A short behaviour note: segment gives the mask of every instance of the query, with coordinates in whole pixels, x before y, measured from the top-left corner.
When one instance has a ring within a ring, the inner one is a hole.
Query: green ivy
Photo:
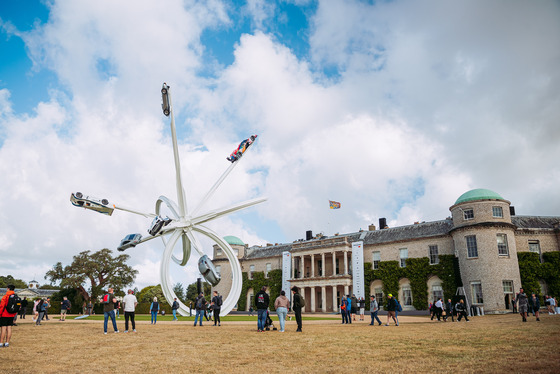
[[[518,258],[522,287],[526,293],[534,293],[541,296],[541,290],[539,280],[545,281],[547,285],[549,294],[553,296],[560,296],[560,252],[547,252],[543,254],[543,263],[540,262],[538,253],[528,252],[520,252],[517,254]]]
[[[270,309],[274,311],[274,300],[280,295],[282,284],[282,270],[276,269],[268,272],[269,277],[265,279],[264,272],[253,272],[253,279],[249,279],[247,272],[242,272],[242,277],[243,281],[241,293],[238,302],[238,310],[243,311],[247,310],[247,291],[252,288],[255,295],[263,286],[268,286],[268,291],[270,298]]]
[[[401,268],[398,261],[380,261],[378,270],[371,270],[372,266],[371,263],[366,263],[364,275],[366,294],[369,294],[369,286],[374,280],[378,279],[383,282],[383,291],[385,295],[391,294],[398,295],[399,287],[399,280],[403,278],[409,278],[414,308],[418,310],[426,310],[428,307],[428,289],[427,282],[430,277],[435,276],[439,277],[442,281],[442,286],[445,299],[450,298],[455,294],[457,287],[461,285],[458,269],[457,259],[452,255],[439,255],[439,264],[430,265],[428,257],[407,259],[406,268]]]

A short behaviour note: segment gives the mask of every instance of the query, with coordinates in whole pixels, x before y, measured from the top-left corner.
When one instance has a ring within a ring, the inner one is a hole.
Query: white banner
[[[353,286],[353,294],[355,294],[357,298],[365,298],[364,275],[363,247],[363,241],[352,242],[352,264]]]
[[[291,262],[292,260],[291,253],[287,251],[285,251],[282,255],[282,290],[284,290],[286,294],[286,297],[291,300],[291,296],[290,285],[289,279],[291,279]]]

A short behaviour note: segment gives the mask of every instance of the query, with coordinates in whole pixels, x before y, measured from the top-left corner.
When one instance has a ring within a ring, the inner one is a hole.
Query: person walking
[[[258,328],[258,332],[264,331],[266,321],[267,311],[269,304],[269,296],[266,292],[267,287],[263,286],[260,291],[256,294],[255,299],[255,307],[256,305],[258,319],[257,324]]]
[[[214,321],[214,326],[219,325],[217,326],[221,326],[220,314],[221,310],[222,302],[222,296],[218,294],[218,292],[217,291],[213,291],[213,296],[212,300],[211,305],[213,311]]]
[[[400,326],[396,317],[397,303],[396,299],[394,298],[392,294],[388,294],[387,316],[387,322],[384,326],[389,326],[391,318],[392,318],[395,323],[396,326]]]
[[[199,323],[200,326],[204,326],[202,324],[205,310],[206,308],[206,301],[204,297],[203,293],[200,293],[195,302],[196,315],[195,317],[194,326],[196,326],[197,320],[201,321]]]
[[[346,313],[348,322],[347,323],[351,324],[352,322],[352,316],[354,305],[352,298],[351,299],[350,295],[347,295],[346,298],[347,305],[346,308]]]
[[[519,312],[522,317],[522,322],[527,322],[528,302],[528,298],[526,294],[524,293],[523,288],[520,288],[520,292],[518,293],[517,294],[515,299],[518,304],[518,308]]]
[[[66,315],[68,311],[69,311],[71,306],[70,302],[65,295],[63,298],[63,300],[61,303],[61,312],[60,321],[65,321]]]
[[[138,303],[136,296],[133,294],[133,290],[129,289],[127,295],[123,299],[123,306],[125,321],[125,329],[124,333],[128,333],[129,328],[129,320],[131,321],[132,331],[136,333],[135,324],[135,309]]]
[[[457,313],[458,317],[458,320],[456,321],[460,322],[461,318],[464,317],[467,323],[469,320],[467,314],[467,309],[463,299],[459,299],[461,300],[455,305],[455,309]]]
[[[33,311],[32,309],[33,315],[32,319],[35,323],[36,322],[39,314],[39,311],[37,309],[38,304],[40,303],[41,299],[36,299],[34,302]]]
[[[36,320],[36,326],[39,325],[40,325],[45,313],[45,301],[42,299],[40,299],[36,306],[36,310],[38,314]]]
[[[289,309],[290,301],[286,296],[283,289],[280,294],[276,299],[274,303],[274,307],[278,315],[280,328],[280,332],[285,332],[285,323],[287,314]]]
[[[172,306],[173,321],[177,321],[178,319],[176,314],[178,309],[179,309],[179,304],[176,297],[174,300]]]
[[[15,286],[10,284],[7,288],[6,294],[1,298],[0,303],[0,347],[9,347],[12,333],[12,328],[14,319],[17,315],[17,311],[10,311],[14,306],[16,301]]]
[[[160,306],[157,297],[154,297],[152,302],[150,306],[151,318],[151,324],[156,324],[157,320],[157,316],[159,312],[160,308]]]
[[[343,295],[341,299],[340,309],[341,311],[342,320],[342,324],[347,324],[349,323],[348,318],[348,312],[347,314],[348,306],[348,301],[347,297]]]
[[[376,320],[377,321],[379,326],[383,324],[382,323],[378,316],[379,308],[378,302],[377,301],[374,295],[370,295],[370,305],[371,321],[370,325],[374,326],[374,321]]]
[[[47,321],[50,320],[48,314],[48,308],[51,306],[50,299],[51,298],[47,297],[45,302],[44,303],[44,313],[43,318],[47,320]]]
[[[445,322],[447,322],[447,320],[450,316],[452,320],[453,323],[454,321],[454,310],[453,305],[451,299],[448,299],[448,301],[446,304],[446,315],[444,319]]]
[[[113,288],[109,288],[107,294],[104,295],[102,303],[103,303],[104,321],[104,334],[107,334],[107,330],[108,320],[110,318],[112,322],[114,333],[119,333],[116,322],[115,316],[114,303],[116,299],[113,292]]]
[[[540,321],[539,314],[540,306],[540,302],[539,297],[536,296],[535,293],[532,293],[530,299],[529,297],[528,303],[533,312],[533,314],[536,318],[536,321]]]
[[[441,320],[443,309],[443,303],[441,297],[439,297],[435,303],[435,313],[438,321],[441,322]]]
[[[291,289],[293,294],[292,299],[292,308],[294,312],[297,324],[297,328],[296,332],[302,332],[302,316],[301,312],[303,307],[305,306],[305,302],[303,298],[299,293],[299,289],[295,286]]]

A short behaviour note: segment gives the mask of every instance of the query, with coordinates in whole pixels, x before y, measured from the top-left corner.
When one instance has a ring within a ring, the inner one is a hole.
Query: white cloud
[[[309,61],[301,60],[265,30],[242,36],[235,47],[235,61],[210,81],[199,77],[203,48],[198,39],[205,28],[232,24],[222,3],[166,2],[166,7],[150,2],[102,2],[79,4],[55,1],[47,24],[22,36],[38,69],[51,69],[64,85],[51,90],[50,102],[39,103],[34,114],[13,113],[9,90],[0,90],[0,226],[0,272],[26,279],[43,275],[57,260],[67,264],[78,251],[115,248],[126,233],[146,231],[150,220],[120,212],[109,218],[70,206],[69,193],[76,190],[144,211],[152,211],[156,199],[163,194],[175,200],[174,172],[168,120],[161,115],[159,88],[164,80],[170,83],[180,140],[182,171],[191,208],[229,165],[225,158],[243,137],[256,133],[260,137],[207,206],[209,210],[265,194],[269,202],[254,209],[264,221],[275,221],[283,232],[274,237],[262,237],[255,222],[240,214],[224,218],[209,225],[221,234],[238,236],[250,245],[298,239],[309,229],[327,234],[353,232],[386,216],[392,226],[445,218],[455,199],[469,188],[490,187],[515,204],[519,214],[558,214],[560,203],[555,192],[560,181],[559,159],[560,53],[556,47],[560,35],[557,4],[547,3],[537,6],[517,2],[427,4],[405,3],[321,2],[313,20]],[[130,250],[131,262],[140,272],[136,283],[141,286],[157,283],[163,243],[152,241]],[[261,2],[250,2],[254,22],[264,28],[271,10]],[[190,262],[186,272],[175,272],[174,280],[194,281],[197,266]],[[334,79],[325,78],[321,70],[335,66],[341,74]],[[342,210],[328,210],[328,199],[342,202]],[[202,240],[206,252],[212,244]]]

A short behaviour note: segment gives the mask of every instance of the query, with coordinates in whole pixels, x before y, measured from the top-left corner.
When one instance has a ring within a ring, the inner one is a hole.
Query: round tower
[[[459,261],[461,276],[465,292],[469,305],[482,306],[485,312],[496,313],[507,311],[512,309],[511,301],[517,291],[521,286],[520,275],[514,234],[515,228],[511,221],[510,209],[510,203],[495,192],[485,189],[475,189],[462,194],[450,209],[453,221],[453,228],[451,232],[455,248],[455,254]]]

